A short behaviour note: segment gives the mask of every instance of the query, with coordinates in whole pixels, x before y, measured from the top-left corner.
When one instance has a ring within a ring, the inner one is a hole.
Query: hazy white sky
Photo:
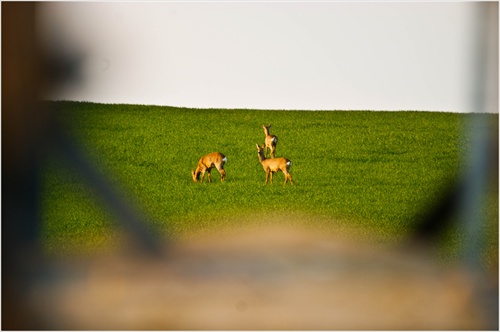
[[[311,109],[330,110],[338,109],[375,110],[424,110],[461,112],[470,111],[472,66],[474,43],[474,3],[464,2],[375,2],[157,2],[91,3],[57,2],[44,4],[40,13],[40,32],[48,39],[59,38],[65,47],[85,50],[84,83],[54,93],[51,98],[114,103],[146,104],[209,108]]]

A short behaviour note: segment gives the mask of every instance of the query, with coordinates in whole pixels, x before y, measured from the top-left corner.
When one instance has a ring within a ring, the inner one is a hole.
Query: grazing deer
[[[214,166],[218,170],[221,176],[221,181],[224,181],[226,174],[224,169],[224,165],[227,161],[226,156],[218,152],[214,152],[202,157],[199,161],[196,170],[192,170],[192,177],[194,182],[198,182],[201,173],[201,179],[200,183],[202,183],[205,176],[205,172],[209,173],[208,174],[208,182],[211,182],[211,170]]]
[[[266,151],[270,151],[270,154],[271,158],[275,158],[275,151],[278,140],[278,139],[275,135],[271,135],[269,132],[269,128],[271,127],[271,123],[267,126],[266,127],[263,123],[262,126],[266,135],[265,140],[265,145]]]
[[[292,178],[289,172],[292,162],[285,158],[266,158],[264,155],[264,144],[262,147],[256,144],[257,147],[259,160],[263,167],[266,173],[265,185],[267,184],[269,175],[270,175],[270,180],[272,184],[273,174],[275,172],[279,172],[279,171],[283,172],[285,176],[285,180],[284,184],[286,184],[289,179],[291,184],[293,185]]]

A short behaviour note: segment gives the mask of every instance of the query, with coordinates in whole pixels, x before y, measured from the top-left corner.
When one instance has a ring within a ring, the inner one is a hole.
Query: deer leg
[[[266,170],[266,175],[265,184],[266,186],[268,182],[269,172],[270,171]]]
[[[219,172],[221,177],[221,181],[224,181],[225,177],[225,169],[224,171],[223,166],[221,163],[221,165],[217,167],[218,172]]]
[[[205,175],[205,170],[202,170],[201,173],[201,178],[200,183],[204,183],[203,182]]]
[[[210,184],[211,180],[211,170],[210,167],[207,171],[208,175],[208,181]]]
[[[284,185],[285,184],[286,184],[289,179],[290,181],[290,183],[293,184],[292,182],[292,178],[290,173],[289,172],[289,167],[286,167],[280,170],[284,173],[285,179]]]
[[[219,171],[219,172],[221,176],[221,181],[224,181],[225,179],[226,174],[224,169],[222,167]]]

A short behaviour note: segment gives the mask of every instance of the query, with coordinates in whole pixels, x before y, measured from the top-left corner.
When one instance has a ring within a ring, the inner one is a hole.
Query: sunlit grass
[[[243,223],[271,223],[275,220],[297,219],[306,224],[319,226],[326,231],[352,228],[381,243],[397,242],[405,238],[418,218],[439,196],[441,189],[460,174],[463,155],[467,150],[467,140],[462,133],[470,114],[420,112],[331,111],[327,112],[240,110],[203,110],[166,107],[65,102],[54,102],[71,130],[97,167],[129,195],[144,212],[157,232],[175,237],[214,232]],[[48,251],[79,252],[103,250],[116,242],[116,226],[109,214],[79,175],[52,160],[48,165],[45,175],[43,198],[44,241]],[[279,137],[276,156],[292,160],[291,173],[295,184],[283,186],[283,173],[276,173],[273,185],[264,186],[265,174],[258,160],[255,144],[265,142],[261,123],[272,124],[271,133]],[[216,151],[224,153],[228,159],[226,166],[227,178],[222,184],[217,170],[212,171],[212,183],[193,183],[190,173],[201,156]],[[498,232],[498,212],[489,213],[489,223]],[[450,259],[457,252],[452,238],[447,253]],[[498,115],[483,115],[492,123],[498,123]],[[489,204],[488,211],[498,210],[498,204]],[[492,238],[490,245],[495,246],[498,239]],[[493,196],[499,198],[495,190]]]

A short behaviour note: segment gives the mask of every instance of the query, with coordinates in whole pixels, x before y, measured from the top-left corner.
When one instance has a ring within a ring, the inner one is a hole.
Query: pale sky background
[[[85,3],[55,2],[41,5],[39,31],[47,43],[58,41],[62,51],[69,53],[84,49],[83,82],[52,93],[48,98],[113,103],[164,105],[203,108],[297,109],[306,110],[416,110],[470,112],[477,77],[474,62],[477,58],[476,7],[483,5],[472,2],[249,2],[89,2]],[[490,84],[486,90],[497,94],[489,111],[498,112],[498,67],[487,74]],[[494,50],[492,63],[498,64],[498,49]],[[498,41],[498,26],[495,30]]]

